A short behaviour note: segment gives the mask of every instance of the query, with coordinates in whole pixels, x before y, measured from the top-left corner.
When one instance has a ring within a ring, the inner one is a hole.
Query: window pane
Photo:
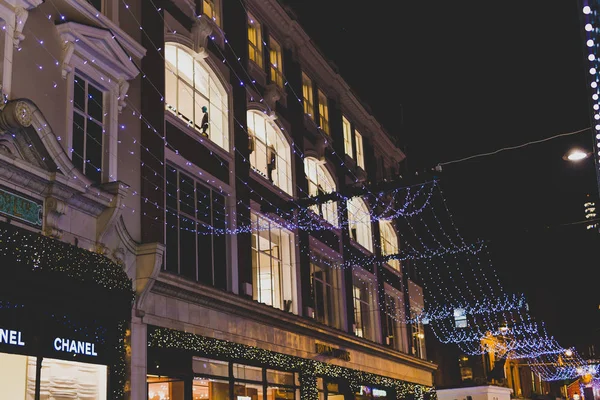
[[[165,79],[165,102],[167,108],[173,111],[177,111],[177,77],[175,73],[168,69],[167,68]]]
[[[190,219],[182,216],[180,219],[180,247],[179,251],[180,255],[180,274],[192,280],[197,280],[196,269],[196,223]]]
[[[75,75],[74,82],[74,107],[84,112],[85,112],[85,81],[79,76]]]
[[[83,171],[84,144],[85,133],[84,129],[85,125],[85,120],[83,116],[75,112],[73,115],[73,136],[72,141],[73,151],[71,152],[73,164],[80,170]]]
[[[32,386],[35,390],[35,374],[36,358],[25,356],[0,353],[0,386],[2,389],[2,395],[7,399],[26,399],[27,386]]]
[[[88,83],[88,115],[92,118],[101,123],[103,122],[103,92],[98,89],[92,85]]]
[[[209,91],[208,87],[209,75],[207,71],[197,62],[195,62],[194,74],[195,80],[194,84],[197,91],[198,91],[203,95],[209,98]]]
[[[229,374],[228,369],[228,362],[197,357],[193,357],[193,361],[192,368],[194,373],[203,374],[214,376],[221,376],[228,377]]]
[[[273,370],[267,370],[267,382],[276,384],[285,385],[290,385],[290,386],[294,385],[293,372],[288,372]]]
[[[185,388],[184,381],[172,380],[172,378],[164,377],[148,377],[148,400],[161,400],[165,399],[174,400],[185,400]]]
[[[234,399],[239,400],[263,400],[263,385],[255,385],[237,382],[236,382],[234,386]]]
[[[192,391],[193,390],[192,396],[193,400],[222,400],[229,399],[229,382],[224,380],[222,381],[211,379],[195,377],[193,381]]]
[[[88,120],[87,123],[86,150],[86,158],[87,164],[85,167],[85,173],[93,182],[100,182],[102,166],[102,148],[103,138],[102,127],[92,120]]]
[[[193,123],[194,109],[194,103],[193,92],[192,88],[180,80],[178,83],[178,112],[184,119],[190,123]]]
[[[258,381],[262,382],[263,378],[262,377],[262,368],[240,364],[233,364],[233,374],[234,378],[254,381]]]
[[[267,392],[267,400],[295,400],[295,389],[290,388],[272,387],[268,387]]]
[[[91,400],[103,400],[107,399],[107,366],[99,365],[47,358],[43,358],[40,381],[46,384],[45,391],[56,395],[49,397],[69,399],[75,399],[84,397]],[[28,379],[28,393],[35,393],[35,379]],[[35,357],[29,357],[29,365],[35,375]]]
[[[178,67],[179,77],[187,81],[191,85],[193,85],[194,71],[194,61],[191,55],[185,51],[178,49],[177,53],[178,63]]]

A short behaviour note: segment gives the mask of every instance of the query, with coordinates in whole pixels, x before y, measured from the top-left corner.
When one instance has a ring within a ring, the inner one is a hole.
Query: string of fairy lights
[[[523,296],[505,293],[494,270],[489,277],[480,256],[487,254],[484,243],[466,244],[454,223],[439,185],[436,181],[384,192],[374,193],[358,178],[340,155],[334,151],[330,152],[365,191],[365,197],[383,208],[383,212],[371,211],[380,207],[373,207],[367,215],[359,215],[354,222],[369,223],[384,220],[397,220],[402,227],[398,231],[407,250],[391,255],[389,259],[412,260],[419,266],[417,270],[427,296],[425,309],[413,315],[402,316],[397,313],[390,315],[402,324],[427,323],[438,339],[445,343],[456,343],[468,354],[481,354],[488,351],[500,352],[513,358],[527,359],[532,368],[546,380],[554,380],[581,375],[582,371],[590,371],[584,361],[576,354],[561,362],[555,361],[566,351],[530,317]],[[238,226],[228,227],[228,222],[237,205],[245,205],[252,211],[250,204],[238,202],[220,211],[211,209],[213,221],[226,228],[199,224],[193,229],[179,227],[197,234],[216,235],[235,235],[269,229],[268,224],[242,220]],[[332,229],[315,218],[314,211],[297,203],[296,212],[290,213],[280,209],[252,189],[249,183],[235,177],[253,194],[276,209],[275,214],[281,217],[272,221],[291,231],[302,229],[312,231]],[[180,217],[179,209],[189,201],[181,198],[181,193],[195,197],[195,213],[210,206],[210,199],[206,196],[199,200],[196,188],[182,189],[179,182],[170,181],[159,171],[155,171],[146,165],[155,175],[160,176],[165,183],[164,187],[156,186],[144,177],[155,189],[172,198],[176,196],[177,210],[162,206],[135,191],[131,194],[140,198],[141,202],[151,202],[158,210]],[[147,152],[164,166],[164,160],[139,144],[137,139],[122,125],[118,125],[122,136],[129,134],[134,149],[127,152],[142,164],[141,155],[136,149]],[[352,268],[377,262],[377,257],[350,257],[341,263],[331,262],[331,267]],[[176,154],[180,153],[133,105],[127,104],[133,115],[163,140],[166,146]],[[223,196],[230,197],[230,191],[200,169],[193,179],[206,183]],[[239,57],[234,57],[249,79],[236,77],[249,93],[252,86],[256,92],[261,93]],[[465,314],[472,317],[468,329],[455,327],[456,309],[464,310]],[[504,337],[502,344],[485,347],[480,344],[487,335]],[[452,233],[446,230],[436,212],[436,207],[447,214]],[[60,63],[45,46],[42,40],[35,39],[53,59],[55,66],[60,67]],[[160,95],[164,102],[165,97],[140,68],[136,65],[142,75]],[[324,261],[308,249],[302,249],[313,262]],[[304,159],[305,155],[296,143],[292,142],[292,152]],[[311,118],[323,140],[330,141],[330,137]],[[284,84],[298,101],[303,102],[284,77]],[[252,162],[234,147],[234,151],[252,168]],[[236,70],[225,55],[220,53],[234,75]],[[234,120],[247,135],[253,134],[241,122]],[[219,31],[230,51],[235,54],[224,33]],[[210,155],[226,167],[216,152],[210,151]],[[298,193],[310,197],[302,187],[296,185]],[[129,205],[123,204],[123,208],[133,213],[137,210]],[[342,220],[337,229],[348,226],[348,220]],[[64,19],[56,5],[50,1],[60,18]],[[378,310],[388,310],[387,304],[381,303]],[[156,51],[162,56],[163,52],[150,40]],[[187,161],[186,167],[193,171],[194,165]],[[347,202],[351,197],[341,196],[340,201]],[[152,4],[163,20],[161,9]],[[122,1],[128,11],[136,18],[124,0]],[[100,172],[102,168],[85,161]],[[373,285],[375,280],[360,278]],[[286,170],[285,177],[295,182]],[[272,112],[261,98],[260,103]],[[44,69],[43,64],[37,64],[40,71]],[[127,161],[119,158],[123,165],[128,165]],[[53,88],[58,88],[58,82],[53,82]],[[290,197],[277,188],[282,196]],[[448,283],[455,287],[448,291]],[[85,155],[75,153],[83,159]],[[381,250],[380,243],[374,243]],[[547,360],[556,358],[554,363]],[[139,29],[146,34],[140,24]]]

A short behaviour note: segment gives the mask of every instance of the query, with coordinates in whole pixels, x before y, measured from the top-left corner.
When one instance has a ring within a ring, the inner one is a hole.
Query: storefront
[[[147,368],[148,400],[224,400],[228,399],[241,400],[390,400],[431,398],[433,388],[408,382],[309,359],[305,359],[250,346],[160,327],[148,326],[148,363]]]
[[[0,223],[0,342],[0,397],[14,399],[82,399],[91,400],[122,399],[125,388],[125,338],[133,297],[131,283],[123,269],[105,257],[6,223]]]

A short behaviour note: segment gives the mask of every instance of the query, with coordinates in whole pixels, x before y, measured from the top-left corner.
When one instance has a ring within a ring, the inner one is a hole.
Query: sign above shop
[[[4,344],[18,346],[24,346],[25,344],[22,338],[22,332],[20,331],[5,329],[0,328],[0,344]]]
[[[65,338],[58,338],[58,337],[54,339],[54,350],[59,351],[90,356],[96,356],[98,355],[95,350],[95,344],[87,342],[74,340]]]
[[[0,214],[12,218],[19,220],[37,227],[42,227],[43,207],[43,202],[14,193],[0,187]]]
[[[350,353],[345,350],[333,347],[329,345],[321,343],[315,343],[315,350],[317,354],[329,357],[336,358],[346,361],[350,361]]]

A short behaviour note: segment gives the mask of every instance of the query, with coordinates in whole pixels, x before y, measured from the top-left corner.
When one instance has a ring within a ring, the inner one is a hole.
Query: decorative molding
[[[136,256],[136,272],[134,280],[134,286],[136,297],[134,308],[137,316],[142,318],[145,314],[145,300],[154,286],[159,274],[163,261],[165,249],[165,245],[160,243],[146,243],[138,246]]]
[[[68,209],[66,202],[53,197],[48,197],[45,201],[45,213],[44,233],[48,236],[58,239],[62,237],[62,231],[59,227],[60,223],[61,216],[67,213]]]
[[[196,57],[201,58],[207,58],[209,54],[207,47],[209,37],[213,31],[213,27],[208,18],[199,17],[195,20],[191,30],[193,45],[193,49],[196,54]]]
[[[63,50],[62,71],[63,78],[67,77],[69,72],[73,71],[73,64],[88,64],[108,75],[106,79],[119,87],[119,95],[121,102],[125,98],[128,87],[121,82],[134,79],[139,73],[138,68],[115,39],[110,31],[73,22],[57,25],[57,30],[64,44]]]
[[[0,110],[0,135],[24,127],[29,127],[32,123],[32,109],[25,101],[17,100],[7,102]]]
[[[71,19],[94,21],[100,26],[95,29],[103,30],[110,32],[111,40],[115,41],[122,45],[124,50],[130,54],[127,55],[140,59],[146,54],[146,49],[116,24],[105,15],[101,13],[91,4],[87,1],[77,0],[53,0],[52,2],[55,9],[62,14],[72,13],[72,9],[80,15],[80,17]]]
[[[119,181],[111,182],[101,185],[104,190],[113,195],[109,206],[98,216],[96,228],[96,239],[97,243],[102,243],[104,237],[117,220],[121,215],[123,207],[123,202],[128,193],[129,186]]]
[[[279,88],[275,83],[271,83],[266,86],[265,92],[263,97],[264,101],[270,110],[269,115],[271,117],[275,116],[276,102],[281,99],[281,93]]]

